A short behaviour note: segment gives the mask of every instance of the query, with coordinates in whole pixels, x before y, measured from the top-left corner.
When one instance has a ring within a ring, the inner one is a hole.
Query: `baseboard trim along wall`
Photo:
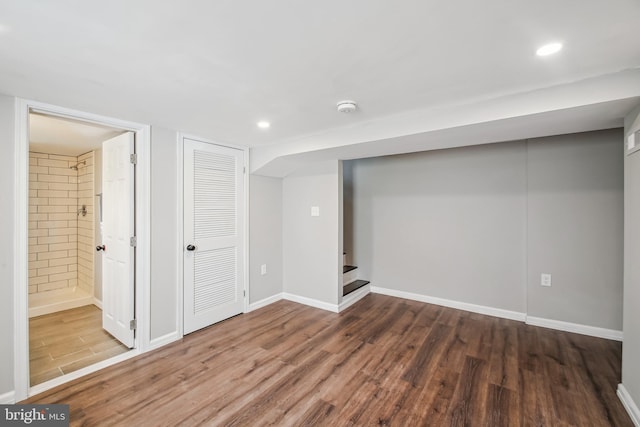
[[[98,308],[102,310],[102,301],[94,297],[93,300],[93,304]]]
[[[332,304],[317,300],[297,295],[284,292],[283,295],[283,299],[299,303],[313,307],[337,313],[339,312],[339,308],[337,304]]]
[[[496,317],[525,322],[527,324],[534,326],[547,328],[613,340],[622,341],[623,333],[620,331],[566,322],[528,316],[524,313],[461,302],[391,289],[378,287],[372,287],[370,292],[428,303]]]
[[[259,309],[276,302],[283,299],[283,293],[279,293],[274,295],[255,302],[249,304],[248,311],[246,312],[250,312]]]
[[[164,335],[150,340],[149,345],[149,350],[155,349],[179,340],[181,337],[177,331],[172,332]]]
[[[623,332],[621,331],[597,327],[549,319],[527,316],[526,319],[526,324],[534,326],[542,327],[585,335],[619,341],[623,341]]]
[[[0,404],[11,404],[15,403],[15,393],[14,391],[10,391],[3,394],[0,394]]]
[[[339,305],[338,309],[340,313],[345,310],[363,298],[371,292],[370,285],[366,285],[362,287],[343,297],[343,301]]]
[[[402,298],[443,306],[486,315],[525,322],[526,314],[524,313],[506,310],[502,309],[462,302],[418,294],[393,289],[378,287],[372,287],[371,291],[375,293]]]
[[[623,384],[618,384],[617,394],[619,398],[630,417],[632,421],[636,427],[640,427],[640,410],[632,398]]]

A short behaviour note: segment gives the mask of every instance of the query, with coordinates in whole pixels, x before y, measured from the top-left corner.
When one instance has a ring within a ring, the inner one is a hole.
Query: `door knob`
[[[98,245],[100,246],[96,246],[96,251],[105,251],[106,249],[105,245]]]
[[[187,250],[188,251],[195,251],[196,247],[196,246],[189,244],[189,246],[188,244],[186,248]]]

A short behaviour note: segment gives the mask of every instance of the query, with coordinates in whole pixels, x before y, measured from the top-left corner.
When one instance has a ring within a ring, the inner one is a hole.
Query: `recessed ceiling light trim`
[[[552,42],[554,43],[549,43],[542,46],[537,49],[536,54],[538,56],[547,56],[552,55],[559,52],[562,48],[563,47],[562,43],[556,42]]]
[[[266,129],[270,128],[270,122],[263,120],[259,121],[255,124],[261,129]]]

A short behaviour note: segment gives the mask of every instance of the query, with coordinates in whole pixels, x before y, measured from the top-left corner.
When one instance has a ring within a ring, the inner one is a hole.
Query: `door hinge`
[[[246,167],[243,167],[243,173],[246,174]]]
[[[137,237],[135,236],[131,237],[130,238],[130,246],[132,247],[136,247],[137,245]]]
[[[137,163],[137,154],[135,153],[131,154],[130,155],[130,163],[134,165],[138,164]]]
[[[243,296],[246,297],[246,292],[247,291],[243,290]]]
[[[136,330],[137,328],[137,323],[136,319],[134,319],[130,321],[130,330]]]

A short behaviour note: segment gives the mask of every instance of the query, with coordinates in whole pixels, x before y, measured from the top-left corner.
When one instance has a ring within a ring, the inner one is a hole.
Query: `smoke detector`
[[[337,103],[337,111],[340,112],[345,113],[349,113],[353,112],[357,109],[357,105],[355,101],[348,100],[344,100]]]

